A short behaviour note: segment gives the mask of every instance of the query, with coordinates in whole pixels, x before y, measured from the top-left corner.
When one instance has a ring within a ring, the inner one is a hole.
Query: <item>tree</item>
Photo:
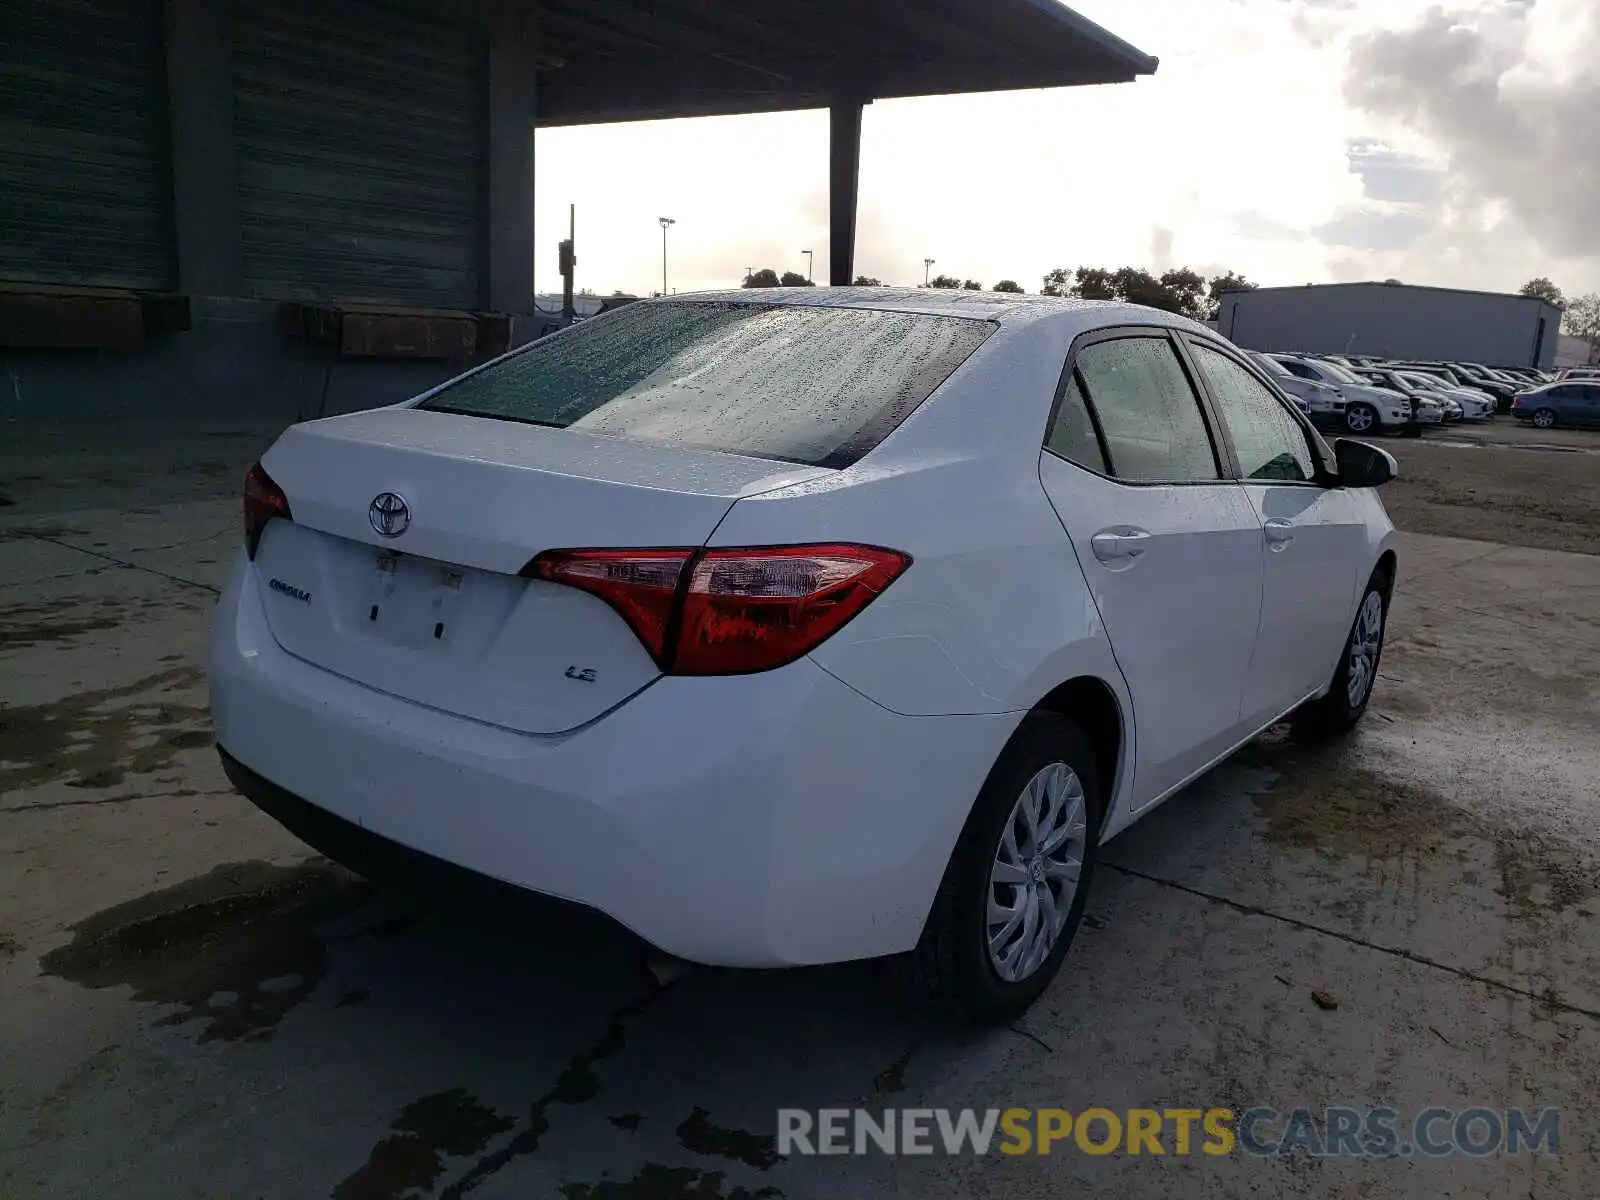
[[[1024,290],[1016,281],[1008,279],[1003,279],[995,284],[992,290],[998,293],[1023,294]]]
[[[1178,307],[1173,310],[1197,320],[1203,319],[1207,315],[1206,282],[1203,277],[1190,268],[1176,268],[1163,272],[1158,283],[1176,303]]]
[[[882,281],[877,278],[864,275],[858,275],[853,282],[853,286],[882,286]]]
[[[1230,292],[1252,291],[1257,289],[1258,285],[1230,270],[1224,275],[1215,276],[1207,283],[1206,319],[1214,319],[1219,315],[1222,296]]]
[[[780,277],[779,286],[786,287],[807,287],[814,286],[813,282],[797,272],[787,271]]]
[[[780,280],[776,272],[768,267],[750,274],[743,283],[744,288],[774,288],[780,286]]]
[[[1126,298],[1118,289],[1115,276],[1124,272],[1114,273],[1105,269],[1078,267],[1074,274],[1075,281],[1065,294],[1092,300],[1109,300]]]
[[[1600,293],[1590,293],[1570,299],[1567,303],[1563,314],[1562,327],[1568,334],[1585,340],[1589,347],[1591,362],[1600,357]]]
[[[934,288],[945,289],[957,289],[961,288],[962,284],[961,280],[951,276],[941,275],[932,279],[929,285]]]
[[[981,282],[969,279],[962,284],[963,290],[976,291],[980,291],[984,290]]]
[[[1564,302],[1563,292],[1549,279],[1545,277],[1536,277],[1523,285],[1519,290],[1520,295],[1542,299],[1554,305],[1561,306]]]
[[[1231,271],[1208,281],[1192,268],[1172,268],[1157,277],[1144,268],[1126,266],[1115,270],[1095,267],[1056,268],[1044,277],[1043,295],[1068,296],[1089,300],[1114,300],[1142,305],[1176,313],[1199,320],[1215,317],[1221,296],[1229,291],[1253,289],[1256,285]]]

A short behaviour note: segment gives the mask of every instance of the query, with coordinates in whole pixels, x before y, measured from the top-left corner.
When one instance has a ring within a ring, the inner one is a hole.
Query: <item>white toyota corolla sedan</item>
[[[1005,1018],[1033,1002],[1057,971],[1081,919],[1099,845],[1286,714],[1329,732],[1352,727],[1368,706],[1396,570],[1393,528],[1374,489],[1395,471],[1382,449],[1342,439],[1330,448],[1245,354],[1197,323],[1142,307],[970,293],[874,288],[713,294],[637,303],[536,342],[401,405],[293,426],[248,474],[244,542],[221,600],[213,643],[212,703],[223,761],[239,790],[306,840],[361,869],[374,860],[467,871],[599,910],[668,954],[703,963],[766,968],[895,955],[944,1007],[981,1019]]]

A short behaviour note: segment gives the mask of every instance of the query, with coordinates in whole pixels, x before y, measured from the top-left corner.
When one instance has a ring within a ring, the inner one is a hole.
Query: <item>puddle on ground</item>
[[[120,784],[126,776],[157,772],[171,766],[178,752],[211,744],[208,705],[175,700],[171,695],[201,684],[205,674],[195,667],[174,667],[121,687],[80,692],[47,705],[0,707],[0,795],[62,780],[81,788],[109,788]]]
[[[488,1108],[460,1088],[419,1098],[406,1106],[391,1126],[393,1134],[375,1145],[367,1163],[339,1183],[332,1192],[333,1200],[395,1200],[413,1191],[431,1192],[444,1172],[444,1157],[460,1157],[480,1153],[492,1138],[511,1129],[515,1121]]]
[[[603,1180],[592,1183],[569,1183],[561,1186],[561,1194],[568,1200],[771,1200],[784,1194],[775,1187],[763,1187],[755,1190],[739,1187],[724,1191],[724,1173],[685,1167],[670,1167],[654,1163],[645,1165],[631,1180]]]
[[[1359,856],[1374,860],[1453,858],[1469,844],[1491,845],[1500,877],[1499,891],[1515,917],[1561,913],[1600,892],[1600,867],[1573,847],[1533,831],[1495,825],[1428,788],[1386,776],[1354,762],[1348,744],[1300,743],[1278,728],[1239,753],[1238,762],[1277,773],[1276,782],[1252,796],[1269,840],[1341,859]]]
[[[352,914],[371,897],[371,887],[331,864],[315,862],[289,867],[247,861],[220,866],[202,876],[107,909],[73,927],[73,940],[40,959],[41,972],[93,989],[130,985],[135,1000],[179,1006],[159,1025],[201,1024],[200,1042],[270,1037],[285,1015],[307,998],[327,971],[329,954],[318,927]]]
[[[17,541],[33,538],[60,540],[89,537],[88,531],[80,528],[49,524],[35,524],[24,526],[12,526],[0,530],[0,542]]]
[[[139,602],[112,598],[88,601],[80,597],[71,597],[33,605],[14,605],[0,609],[0,646],[12,650],[65,641],[91,633],[119,627],[128,621]]]
[[[773,1136],[717,1126],[711,1123],[707,1109],[695,1106],[690,1116],[679,1125],[676,1132],[681,1146],[703,1156],[728,1158],[765,1171],[781,1161]]]

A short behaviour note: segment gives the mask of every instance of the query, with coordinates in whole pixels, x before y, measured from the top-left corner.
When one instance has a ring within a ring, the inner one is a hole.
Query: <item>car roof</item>
[[[651,304],[703,302],[796,307],[835,307],[988,320],[1012,327],[1048,320],[1067,326],[1072,333],[1121,324],[1161,325],[1221,339],[1215,330],[1181,315],[1125,302],[947,289],[870,286],[866,287],[809,287],[738,289],[681,294],[644,301]]]

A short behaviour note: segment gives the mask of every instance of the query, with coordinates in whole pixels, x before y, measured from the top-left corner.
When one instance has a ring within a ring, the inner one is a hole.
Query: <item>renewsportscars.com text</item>
[[[1274,1109],[1262,1106],[1238,1112],[1228,1108],[1100,1109],[1019,1108],[1005,1109],[866,1109],[778,1110],[777,1151],[783,1155],[956,1155],[1080,1153],[1090,1155],[1229,1155],[1278,1156],[1299,1152],[1314,1156],[1424,1156],[1559,1153],[1560,1110],[1429,1107],[1407,1118],[1392,1108]]]

